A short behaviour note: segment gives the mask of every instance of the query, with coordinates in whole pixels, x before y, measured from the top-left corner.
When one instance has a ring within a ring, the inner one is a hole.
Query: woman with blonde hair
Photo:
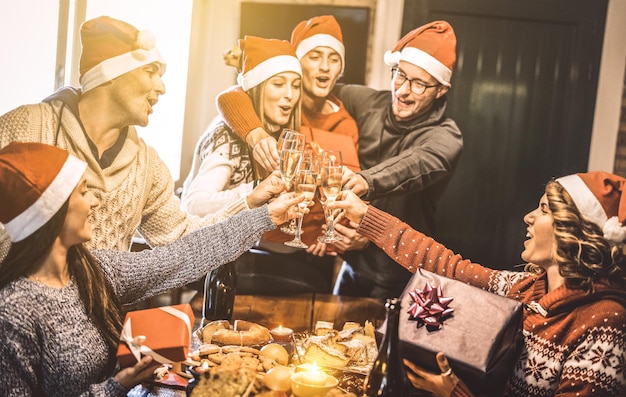
[[[626,178],[602,172],[591,172],[566,176],[548,182],[537,207],[524,217],[528,233],[521,256],[526,263],[524,272],[494,270],[469,261],[387,213],[366,204],[352,193],[344,192],[332,206],[343,209],[357,231],[368,238],[402,266],[413,273],[419,268],[465,282],[493,293],[524,302],[523,323],[523,349],[501,396],[624,396],[626,390],[626,258],[623,252],[626,236]],[[438,353],[437,358],[441,374],[432,374],[408,361],[409,378],[415,387],[429,391],[436,396],[472,396],[472,391],[454,373],[443,353]]]

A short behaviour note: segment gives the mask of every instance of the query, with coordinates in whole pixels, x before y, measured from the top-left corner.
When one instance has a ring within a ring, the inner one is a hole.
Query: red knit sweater
[[[413,229],[402,221],[374,207],[370,206],[357,231],[367,237],[401,265],[413,272],[418,267],[468,283],[494,293],[512,298],[525,303],[523,328],[524,346],[522,353],[508,382],[505,396],[626,396],[626,286],[613,284],[603,279],[594,285],[594,291],[590,294],[563,286],[547,292],[545,276],[530,273],[493,270],[462,258],[431,238]],[[456,397],[472,395],[462,381],[451,394]]]

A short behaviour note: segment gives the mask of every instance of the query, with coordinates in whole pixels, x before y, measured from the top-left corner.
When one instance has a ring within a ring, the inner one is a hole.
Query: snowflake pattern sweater
[[[524,347],[521,355],[508,382],[505,395],[530,397],[557,396],[611,396],[618,397],[626,395],[626,287],[603,280],[597,282],[593,293],[587,294],[580,290],[570,289],[564,285],[547,293],[545,276],[530,273],[492,270],[464,259],[431,238],[417,231],[398,219],[374,207],[370,206],[357,231],[380,247],[393,259],[411,272],[420,267],[438,274],[462,281],[493,293],[515,299],[525,304],[523,328]],[[472,395],[463,382],[459,382],[451,396],[467,396]]]
[[[109,397],[124,396],[129,392],[113,379],[116,362],[115,351],[110,351],[79,298],[77,287],[72,280],[65,288],[53,288],[21,277],[0,289],[0,358],[0,396],[52,396],[67,397],[76,396]],[[267,205],[232,216],[223,222],[189,234],[168,246],[135,253],[113,250],[92,251],[123,304],[133,303],[192,282],[216,267],[233,260],[253,246],[262,233],[275,228],[269,216]]]

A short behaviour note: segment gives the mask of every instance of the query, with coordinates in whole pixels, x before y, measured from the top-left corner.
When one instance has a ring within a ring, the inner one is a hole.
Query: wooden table
[[[346,321],[351,321],[363,324],[366,320],[371,321],[377,329],[385,320],[385,310],[383,301],[371,298],[349,297],[326,294],[307,293],[298,295],[286,296],[264,296],[236,295],[233,320],[239,319],[258,323],[271,329],[279,325],[291,328],[296,332],[313,330],[317,321],[326,321],[334,323],[334,329],[341,329]],[[186,392],[162,387],[155,387],[148,389],[138,386],[128,394],[132,397],[184,397]],[[201,292],[191,299],[190,303],[196,317],[196,329],[201,320],[203,299]]]

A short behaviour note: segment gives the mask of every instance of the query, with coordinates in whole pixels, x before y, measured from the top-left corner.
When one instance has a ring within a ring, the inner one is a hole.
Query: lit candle
[[[274,341],[280,342],[287,341],[291,341],[291,340],[293,336],[293,330],[289,328],[279,325],[278,327],[271,330],[270,333]]]
[[[327,374],[319,370],[315,370],[313,371],[307,371],[301,372],[300,378],[302,382],[309,385],[318,386],[322,386],[326,384],[326,380],[328,376]]]

